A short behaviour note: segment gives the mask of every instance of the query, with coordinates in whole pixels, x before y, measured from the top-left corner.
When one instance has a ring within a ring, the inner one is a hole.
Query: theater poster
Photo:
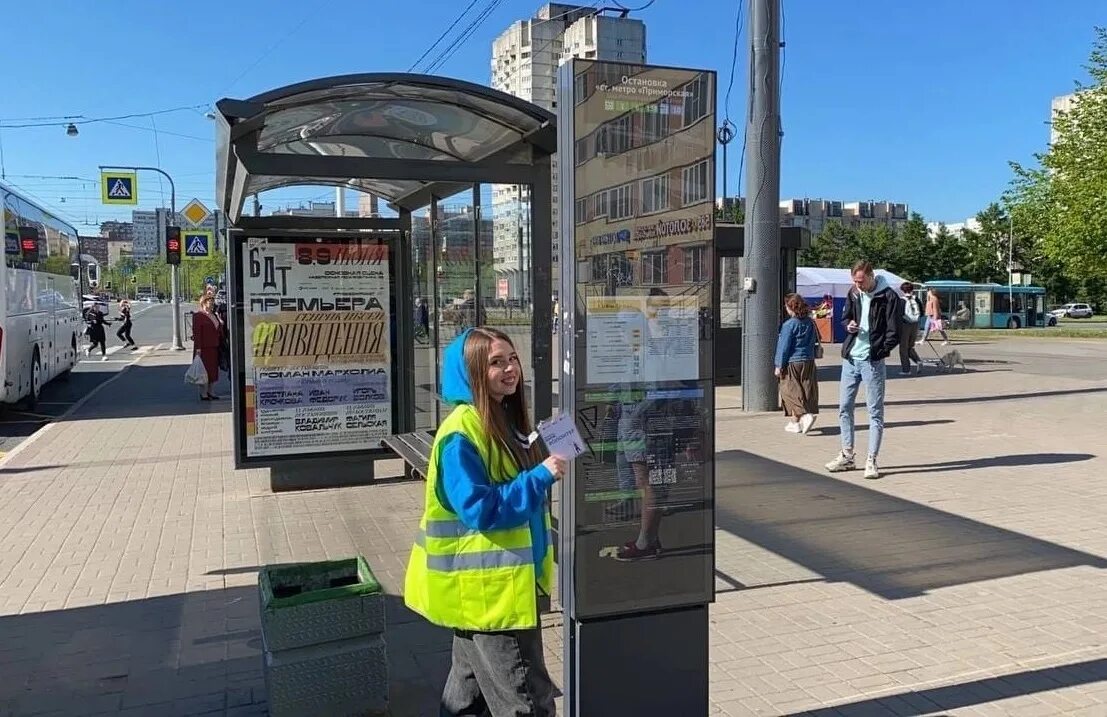
[[[247,239],[242,262],[245,394],[246,458],[253,458],[373,450],[391,432],[392,412],[389,318],[390,294],[388,246],[364,241],[281,237]]]

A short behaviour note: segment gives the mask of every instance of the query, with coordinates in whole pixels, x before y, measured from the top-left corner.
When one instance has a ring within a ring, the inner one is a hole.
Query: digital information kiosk
[[[560,67],[559,147],[561,347],[560,407],[573,414],[588,447],[562,482],[560,509],[560,582],[565,621],[565,711],[573,717],[661,714],[706,715],[708,710],[708,606],[714,599],[714,388],[713,360],[715,141],[715,73],[701,70],[577,60]]]

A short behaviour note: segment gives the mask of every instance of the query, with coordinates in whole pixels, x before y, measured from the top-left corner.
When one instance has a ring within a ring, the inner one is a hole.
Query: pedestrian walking
[[[531,428],[526,406],[523,371],[515,348],[506,334],[489,328],[472,328],[455,338],[444,352],[441,381],[443,399],[455,406],[440,426],[433,442],[426,480],[425,506],[406,572],[404,598],[407,606],[433,623],[453,630],[452,663],[440,703],[440,715],[555,715],[554,688],[544,663],[537,592],[550,593],[553,583],[553,560],[547,492],[565,470],[565,460],[552,456],[543,460],[528,438]]]
[[[192,326],[194,349],[194,356],[199,355],[207,373],[208,383],[200,386],[200,400],[206,401],[220,399],[213,392],[213,386],[218,380],[219,374],[220,351],[223,334],[222,324],[215,312],[215,301],[213,297],[205,294],[200,301],[200,311],[194,313]]]
[[[864,478],[875,479],[881,477],[877,463],[883,435],[886,370],[885,360],[897,346],[903,308],[901,299],[882,277],[875,276],[871,262],[859,260],[852,269],[852,285],[846,298],[843,321],[847,334],[841,353],[843,360],[840,383],[839,412],[842,451],[825,466],[830,473],[856,469],[854,454],[854,412],[857,395],[862,382],[866,388],[866,403],[869,420],[868,453],[864,473]]]
[[[425,342],[429,339],[429,313],[427,303],[423,297],[416,297],[414,310],[415,314],[416,326],[415,339]]]
[[[133,323],[130,305],[128,300],[124,299],[119,302],[119,315],[118,320],[123,321],[117,332],[117,336],[124,345],[129,347],[131,351],[136,351],[138,348],[131,335]]]
[[[780,395],[785,414],[789,419],[785,426],[785,430],[792,433],[806,434],[815,422],[819,411],[819,396],[816,361],[817,330],[806,302],[799,294],[791,293],[785,297],[784,308],[789,317],[780,328],[775,356],[775,375],[780,381]]]
[[[101,353],[101,361],[107,361],[106,350],[106,325],[110,325],[112,322],[106,318],[99,308],[97,304],[93,304],[86,312],[87,333],[89,338],[90,343],[85,354],[90,357],[95,348],[99,346]]]
[[[949,339],[944,327],[941,310],[941,305],[940,298],[937,291],[933,288],[929,288],[925,308],[925,313],[927,318],[926,325],[922,336],[916,343],[921,344],[928,340],[930,333],[937,332],[941,334],[943,341],[942,346],[949,345]]]
[[[923,304],[914,293],[915,286],[910,282],[903,282],[900,287],[904,304],[904,312],[900,326],[899,347],[899,352],[901,367],[901,375],[911,375],[911,363],[914,362],[914,371],[916,375],[920,372],[922,362],[915,348],[920,321],[923,317]]]

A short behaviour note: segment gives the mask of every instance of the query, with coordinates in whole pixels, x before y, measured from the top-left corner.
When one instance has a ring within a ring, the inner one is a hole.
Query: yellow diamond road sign
[[[181,210],[181,215],[193,225],[200,225],[210,216],[210,212],[205,205],[197,199],[193,199]]]

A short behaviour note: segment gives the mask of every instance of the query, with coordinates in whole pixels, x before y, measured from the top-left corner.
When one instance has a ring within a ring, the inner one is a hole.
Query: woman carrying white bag
[[[201,310],[193,315],[193,332],[194,354],[193,363],[185,373],[185,382],[200,387],[200,400],[205,401],[219,399],[212,391],[214,385],[219,379],[219,352],[222,339],[222,323],[214,311],[214,298],[206,294],[200,301]]]

